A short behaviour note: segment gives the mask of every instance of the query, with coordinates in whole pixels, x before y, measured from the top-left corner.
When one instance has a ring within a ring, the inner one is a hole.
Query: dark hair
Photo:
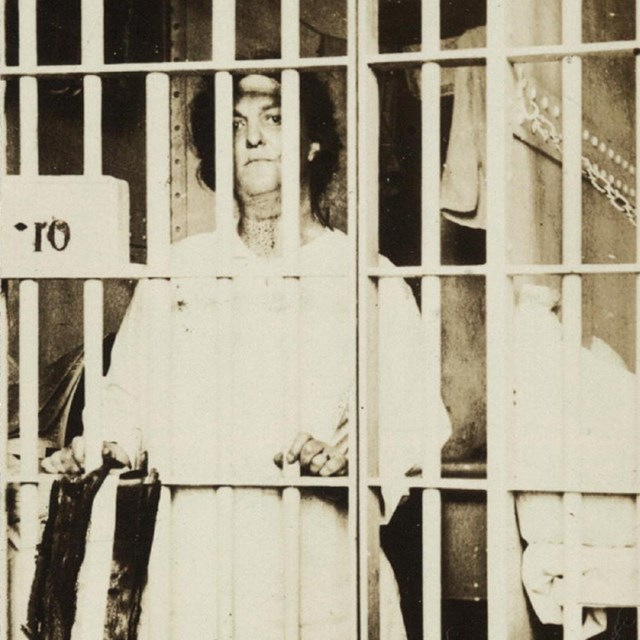
[[[330,226],[330,209],[323,202],[323,195],[337,171],[341,144],[337,129],[333,105],[327,86],[317,75],[309,73],[300,73],[300,90],[301,116],[304,120],[309,141],[319,143],[320,148],[309,168],[309,184],[311,207],[314,216],[325,226]],[[215,134],[214,107],[215,101],[213,83],[209,77],[203,84],[202,88],[192,99],[190,113],[191,143],[199,160],[198,177],[210,189],[215,190]],[[234,92],[237,92],[237,86],[243,76],[234,76]],[[280,78],[271,74],[263,74],[272,77]]]

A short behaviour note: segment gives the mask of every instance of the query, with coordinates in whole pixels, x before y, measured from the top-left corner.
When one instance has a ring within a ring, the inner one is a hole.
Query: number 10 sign
[[[116,277],[124,272],[129,262],[129,208],[128,187],[125,182],[107,176],[97,177],[69,176],[7,176],[2,179],[0,221],[0,276],[4,278]]]

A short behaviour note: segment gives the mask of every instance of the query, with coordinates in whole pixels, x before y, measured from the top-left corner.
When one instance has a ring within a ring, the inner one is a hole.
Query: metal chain
[[[632,225],[636,227],[636,210],[634,205],[620,190],[615,187],[606,171],[602,170],[586,156],[582,156],[582,175],[586,177],[594,188],[605,196],[610,203],[617,211],[621,212]],[[520,100],[521,114],[525,121],[529,122],[532,133],[541,137],[545,143],[551,144],[562,157],[562,134],[558,132],[557,128],[553,122],[542,113],[539,106],[533,99],[528,101],[525,98],[526,94],[524,78],[519,80],[518,85]]]

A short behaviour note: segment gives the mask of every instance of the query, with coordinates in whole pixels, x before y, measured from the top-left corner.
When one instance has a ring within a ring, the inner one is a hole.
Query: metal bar
[[[440,70],[437,64],[427,63],[421,67],[422,122],[422,267],[437,269],[440,265]],[[441,497],[438,489],[427,489],[422,493],[423,617],[423,637],[427,639],[440,639],[442,631],[441,626],[442,589],[441,580]],[[441,284],[438,276],[428,276],[421,279],[422,297],[422,316],[425,340],[425,396],[422,400],[435,417],[441,402]],[[425,458],[423,462],[423,480],[432,483],[439,482],[441,473],[440,446],[436,417],[426,435]],[[422,2],[422,41],[423,51],[439,48],[439,0],[435,2]],[[428,8],[434,11],[438,19],[435,25],[430,25],[426,15]]]
[[[89,280],[84,283],[84,345],[85,391],[85,407],[83,415],[85,446],[85,470],[93,470],[101,466],[102,432],[101,398],[103,362],[102,348],[103,332],[103,283],[98,280]]]
[[[531,275],[610,274],[640,274],[640,264],[602,264],[590,263],[578,265],[508,265],[504,271],[507,276]],[[391,278],[415,279],[432,276],[446,277],[451,276],[486,276],[489,270],[485,265],[471,266],[445,265],[437,268],[411,267],[369,267],[365,272],[367,277],[372,279]],[[96,264],[74,273],[65,271],[65,277],[74,278],[109,278],[137,280],[152,277],[167,278],[178,275],[169,268],[163,270],[147,269],[144,265],[130,264],[120,268],[102,267]],[[293,268],[288,265],[275,265],[265,265],[261,275],[285,278],[320,278],[335,277],[317,269]],[[233,267],[223,268],[213,262],[196,272],[178,274],[201,278],[211,277],[222,278],[233,278],[236,272]],[[3,277],[9,279],[22,279],[32,277],[31,273],[11,268],[11,264],[3,267]],[[60,278],[54,273],[39,273],[38,278],[42,280]],[[258,270],[252,271],[248,267],[247,275],[258,275]]]
[[[635,497],[636,510],[636,597],[638,605],[636,609],[636,638],[640,640],[640,438],[639,434],[640,422],[640,292],[640,274],[635,279],[636,286],[635,293],[635,366],[636,384],[635,397],[636,409],[635,413],[636,421],[635,425],[636,473],[635,483],[638,492]],[[640,173],[637,160],[640,149],[640,60],[636,55],[635,60],[635,120],[636,186],[636,194],[640,193]],[[635,0],[635,27],[636,43],[640,38],[640,0]],[[636,263],[640,263],[640,225],[636,225]]]
[[[423,607],[423,637],[427,640],[440,640],[442,631],[441,611],[442,607],[442,577],[441,556],[442,552],[441,543],[442,530],[441,521],[441,495],[439,490],[427,489],[422,494],[422,539],[423,565],[422,569]]]
[[[367,475],[378,470],[370,468],[378,462],[373,460],[369,450],[375,439],[370,437],[377,421],[377,347],[377,313],[375,303],[377,293],[374,285],[366,275],[368,268],[377,264],[378,240],[378,228],[379,123],[379,103],[378,84],[374,72],[365,62],[365,55],[378,53],[378,0],[359,0],[357,4],[358,30],[358,187],[357,263],[358,277],[358,337],[357,352],[358,446],[358,528],[359,638],[374,638],[379,622],[377,618],[379,597],[376,571],[379,551],[377,519],[372,525],[372,497],[366,482]]]
[[[233,187],[233,162],[229,162],[229,153],[233,148],[233,91],[231,74],[220,71],[215,78],[215,107],[216,147],[215,151],[216,183],[216,228],[222,239],[220,262],[223,268],[229,269],[231,265],[231,249],[235,235]],[[220,400],[216,414],[216,437],[219,443],[217,465],[221,473],[231,477],[230,461],[224,450],[232,440],[234,417],[233,397],[234,385],[233,345],[231,340],[233,323],[233,279],[221,278],[216,282],[220,311],[217,321],[217,338],[218,370],[226,373],[222,376],[216,376],[217,396]],[[219,525],[216,532],[218,581],[216,587],[215,599],[218,613],[218,637],[222,640],[232,640],[234,632],[234,562],[233,524],[235,480],[227,486],[220,487],[216,492],[215,507]]]
[[[438,412],[441,402],[441,282],[438,277],[422,278],[422,319],[424,330],[426,351],[425,358],[425,395],[422,399],[429,411],[429,428],[426,434],[426,445],[423,466],[423,480],[432,483],[439,483],[441,478],[441,445],[439,441]],[[423,508],[422,517],[423,583],[423,637],[427,639],[439,640],[441,636],[441,601],[442,597],[441,574],[441,499],[439,489],[428,489],[423,492],[422,499]],[[432,147],[423,147],[423,159]],[[423,246],[425,229],[423,225]],[[439,260],[439,250],[435,255]]]
[[[636,467],[636,492],[640,486],[640,437],[638,437],[638,427],[640,427],[640,375],[637,374],[640,370],[640,275],[636,279],[636,292],[635,318],[636,328],[635,335],[636,359],[635,363],[636,379],[636,387],[635,391],[636,399],[635,425]],[[636,593],[637,602],[640,603],[640,494],[636,493],[635,499],[636,503]],[[636,136],[638,131],[638,121],[639,115],[636,106]],[[636,612],[637,620],[640,621],[640,606],[636,606]],[[636,248],[636,255],[640,255],[640,238]],[[636,628],[638,640],[640,640],[640,622]],[[640,68],[636,59],[636,78],[639,67]],[[639,88],[636,80],[636,93]],[[636,98],[636,105],[640,104]]]
[[[19,66],[3,68],[2,77],[24,76],[56,76],[60,77],[94,75],[106,76],[127,74],[127,75],[156,73],[197,75],[222,71],[233,72],[245,72],[278,71],[291,68],[302,70],[330,70],[347,66],[349,62],[347,56],[329,56],[320,58],[306,57],[296,60],[295,64],[282,59],[234,60],[229,62],[200,60],[196,61],[157,62],[78,65],[38,65],[29,62]]]
[[[104,4],[102,0],[82,0],[81,11],[81,35],[82,61],[83,65],[101,65],[104,61]]]
[[[582,0],[562,0],[562,46],[573,46],[580,45],[582,40]]]
[[[83,81],[84,95],[84,175],[89,176],[98,176],[102,174],[102,92],[101,79],[97,76],[86,76]]]
[[[353,375],[357,375],[358,315],[358,275],[357,252],[358,202],[358,174],[357,167],[358,139],[358,81],[356,64],[358,53],[358,29],[356,0],[347,0],[347,56],[351,63],[347,68],[346,139],[347,223],[350,254],[354,257],[350,264],[349,281],[349,289],[352,295],[352,307],[353,319],[350,330],[350,355],[353,359]],[[350,574],[352,582],[351,586],[352,602],[349,637],[358,638],[359,615],[358,600],[358,566],[359,562],[358,521],[360,503],[359,482],[361,469],[359,455],[359,447],[361,424],[359,420],[357,385],[354,385],[348,404],[349,472],[348,479],[348,504],[349,556],[352,570]]]
[[[584,264],[571,264],[509,265],[505,267],[505,275],[510,276],[530,275],[611,274],[640,274],[640,263],[598,264],[594,263]],[[485,276],[490,272],[486,265],[470,266],[464,266],[446,265],[438,267],[379,267],[367,269],[367,276],[373,278],[421,278],[431,276]]]
[[[562,61],[563,94],[562,98],[563,124],[562,195],[563,215],[562,253],[564,262],[581,263],[582,247],[582,180],[581,176],[582,136],[582,85],[581,60],[576,57],[565,57]],[[581,439],[580,418],[580,357],[582,330],[581,322],[582,308],[581,277],[577,275],[563,276],[562,284],[563,322],[563,424],[564,476],[568,483],[576,484],[580,477],[580,445]],[[582,637],[582,609],[580,605],[582,566],[581,550],[582,494],[568,491],[563,498],[564,528],[564,579],[563,636],[566,640],[576,640]],[[563,14],[562,27],[563,45],[574,46],[582,41],[582,0],[563,0]]]
[[[153,73],[146,77],[146,148],[147,164],[146,179],[147,201],[147,265],[152,270],[165,272],[170,261],[169,257],[171,234],[170,183],[170,81],[168,75]]]
[[[85,400],[84,421],[85,451],[85,469],[92,470],[101,465],[102,432],[101,411],[103,315],[103,286],[100,280],[89,280],[84,283],[84,334],[85,356]],[[101,79],[96,76],[86,76],[84,80],[84,176],[99,176],[102,172],[102,94]],[[87,0],[84,0],[82,9],[83,59],[98,62],[102,61],[94,47],[95,39],[99,40],[99,51],[102,52],[102,7],[95,9],[96,14],[90,13]],[[88,34],[93,25],[98,25],[100,36]]]
[[[216,182],[216,229],[223,239],[222,248],[224,252],[228,251],[234,232],[234,206],[233,189],[234,185],[233,168],[233,163],[229,161],[229,153],[233,148],[233,99],[232,76],[227,72],[218,72],[215,77],[215,124],[216,146],[215,152]],[[227,255],[222,255],[219,262],[221,266],[228,265],[229,259]]]
[[[18,5],[19,11],[19,61],[20,67],[25,66],[37,66],[37,0],[20,0]]]
[[[146,439],[146,445],[151,465],[159,470],[161,480],[165,473],[170,473],[174,423],[171,419],[172,386],[171,381],[171,358],[166,355],[172,353],[171,314],[172,285],[169,281],[162,279],[152,279],[146,283],[149,307],[151,311],[145,337],[148,368],[146,375],[148,383]],[[149,626],[150,638],[170,638],[170,616],[172,597],[171,564],[171,537],[169,511],[171,503],[171,491],[163,482],[156,531],[154,535],[154,566],[150,564],[149,573],[154,580],[149,582]]]
[[[39,317],[38,284],[34,281],[24,281],[20,283],[19,318],[19,391],[21,474],[36,474],[39,468],[38,455],[38,408],[39,404],[38,389],[38,353]]]
[[[37,474],[39,466],[38,455],[38,438],[39,374],[38,357],[39,315],[38,284],[33,281],[22,281],[19,288],[19,413],[20,435],[20,466],[21,474]],[[16,567],[18,590],[16,599],[19,615],[26,615],[30,587],[35,568],[35,555],[39,534],[38,509],[38,485],[21,485],[20,490],[20,547]]]
[[[32,176],[38,174],[39,155],[38,144],[38,86],[36,78],[20,78],[20,174]]]
[[[298,264],[300,241],[300,83],[298,71],[286,70],[282,72],[281,95],[282,121],[282,208],[281,219],[282,249],[285,262],[294,267]],[[300,281],[296,278],[285,278],[282,283],[287,303],[285,341],[283,345],[285,379],[284,386],[285,425],[288,443],[293,441],[300,429],[300,369],[299,365],[300,349]],[[288,488],[283,491],[284,547],[285,640],[298,640],[300,633],[300,495],[298,488]],[[283,0],[282,48],[284,57],[293,58],[300,54],[296,35],[299,30],[299,21],[294,19],[298,14],[284,16],[284,11],[297,7],[297,1]],[[285,465],[285,476],[299,476],[299,465]],[[296,42],[284,45],[288,37]],[[287,21],[292,23],[285,27]]]
[[[508,209],[507,200],[508,111],[507,106],[509,65],[506,59],[506,8],[503,3],[489,2],[487,8],[487,41],[488,47],[486,95],[492,97],[487,102],[487,184],[492,185],[487,194],[487,269],[486,291],[487,303],[487,535],[488,559],[488,638],[509,638],[509,623],[510,597],[507,578],[509,572],[507,551],[509,547],[507,532],[511,505],[507,487],[507,470],[508,455],[506,434],[510,427],[508,404],[511,395],[508,391],[510,378],[507,363],[509,346],[505,338],[510,308],[507,301],[511,293],[510,284],[505,274],[507,238],[505,213]]]
[[[236,3],[225,0],[213,0],[212,7],[212,60],[219,64],[234,65],[236,45]]]
[[[441,31],[440,0],[422,0],[421,11],[421,20],[422,52],[438,53],[440,47]]]
[[[288,63],[295,64],[300,56],[300,11],[299,0],[281,0],[281,47],[282,59]]]
[[[440,264],[440,123],[440,69],[438,65],[433,63],[428,63],[422,66],[421,74],[422,124],[422,266],[429,268],[438,268]]]
[[[574,486],[579,483],[580,475],[581,444],[580,411],[580,361],[582,322],[581,278],[577,275],[563,276],[562,306],[563,310],[563,428],[564,476],[567,484]],[[577,492],[565,492],[563,499],[564,527],[564,554],[565,560],[563,622],[564,638],[575,640],[582,637],[582,608],[580,604],[582,564],[581,551],[581,533],[582,521],[581,516],[582,494]]]
[[[9,324],[6,294],[3,287],[0,291],[0,431],[1,435],[0,440],[0,640],[9,640],[9,613],[10,599],[9,594],[8,533],[8,514],[6,506],[7,499],[8,474],[7,443],[9,418],[8,407],[9,365]]]
[[[574,57],[567,57],[562,60],[563,79],[562,114],[563,120],[563,147],[562,170],[563,200],[563,262],[574,265],[581,263],[582,215],[582,90],[581,59]]]
[[[282,73],[281,96],[282,120],[282,205],[281,224],[283,254],[286,262],[293,268],[298,264],[298,252],[300,244],[300,97],[300,80],[298,72],[294,70],[286,70]]]

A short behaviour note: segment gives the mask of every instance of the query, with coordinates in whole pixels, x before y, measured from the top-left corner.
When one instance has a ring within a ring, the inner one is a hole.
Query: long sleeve
[[[383,478],[402,478],[413,465],[423,466],[427,442],[436,443],[440,448],[452,434],[449,416],[441,400],[434,408],[425,404],[427,386],[435,382],[426,379],[426,364],[427,352],[421,316],[410,288],[401,278],[385,278],[379,284],[379,470]],[[385,518],[389,518],[405,491],[400,487],[394,487],[392,482],[383,493],[385,504]]]
[[[142,408],[144,393],[143,345],[147,338],[145,329],[147,314],[145,300],[146,281],[140,281],[135,291],[119,330],[114,344],[109,371],[105,378],[102,396],[102,438],[107,441],[117,442],[126,452],[132,464],[136,461],[142,442]]]

